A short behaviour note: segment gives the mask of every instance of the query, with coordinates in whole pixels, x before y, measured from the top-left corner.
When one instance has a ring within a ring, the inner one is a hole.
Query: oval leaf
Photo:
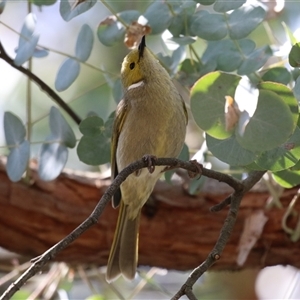
[[[63,91],[65,90],[75,81],[79,74],[80,70],[80,66],[79,62],[71,58],[67,58],[60,67],[57,74],[55,82],[55,87],[57,91]]]
[[[20,118],[10,112],[5,112],[4,117],[4,129],[6,141],[7,145],[12,146],[16,146],[20,144],[24,141],[26,134],[26,130]]]
[[[97,1],[95,0],[79,0],[74,2],[70,2],[67,0],[61,0],[60,3],[60,13],[62,17],[65,21],[68,21],[77,16],[85,12],[91,8],[95,5]],[[72,7],[71,5],[70,3],[72,3]]]
[[[78,36],[76,44],[75,53],[76,57],[81,61],[86,61],[89,57],[90,56],[93,45],[94,39],[93,32],[89,25],[85,24],[84,24],[81,29]]]
[[[53,140],[53,137],[48,137],[48,143],[42,144],[39,160],[39,164],[38,173],[41,179],[45,181],[49,181],[55,179],[60,174],[64,167],[67,161],[68,155],[68,150],[65,145],[55,142],[51,143],[51,140]]]
[[[104,128],[104,122],[101,117],[96,116],[92,116],[85,119],[80,123],[79,128],[80,132],[84,135],[92,137],[95,137],[103,132]]]
[[[251,151],[256,152],[256,151],[260,152],[272,149],[286,142],[289,137],[293,132],[295,128],[293,117],[288,105],[283,100],[283,99],[273,92],[265,90],[260,90],[256,111],[248,123],[244,128],[244,132],[239,132],[236,129],[236,137],[241,146]]]
[[[230,96],[234,98],[235,90],[240,80],[239,76],[217,72],[213,72],[204,76],[195,83],[191,90],[191,110],[196,123],[202,129],[212,136],[218,139],[225,139],[232,135],[232,132],[226,132],[225,115],[225,96]]]
[[[291,188],[300,184],[300,171],[298,170],[293,171],[291,170],[283,170],[285,171],[276,172],[272,174],[273,177],[275,181],[283,187],[286,188]]]
[[[11,149],[7,159],[6,169],[8,176],[11,181],[16,182],[20,180],[25,171],[27,167],[30,155],[30,146],[29,141],[25,140],[17,146]]]
[[[217,0],[214,5],[213,7],[216,12],[225,12],[236,9],[243,5],[245,2],[246,4],[246,0],[239,0],[231,1]]]
[[[74,148],[76,144],[76,138],[74,133],[72,129],[58,109],[55,107],[51,107],[50,113],[49,116],[49,123],[51,131],[51,137],[56,140],[57,140],[61,143],[70,148]]]
[[[276,67],[269,70],[262,76],[262,80],[264,81],[268,81],[281,83],[286,85],[291,81],[292,77],[291,73],[285,68],[283,67]]]

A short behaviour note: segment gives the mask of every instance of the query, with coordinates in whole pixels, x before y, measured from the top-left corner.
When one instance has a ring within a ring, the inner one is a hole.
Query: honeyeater
[[[177,157],[184,144],[187,120],[187,114],[185,104],[167,72],[154,55],[146,47],[144,36],[138,47],[130,52],[123,60],[121,71],[121,79],[124,91],[124,96],[117,107],[112,136],[111,151],[112,180],[116,177],[120,171],[130,164],[144,157]],[[151,193],[164,168],[157,165],[152,173],[145,168],[133,173],[121,184],[120,189],[114,196],[112,200],[113,207],[120,206],[117,224],[109,257],[106,276],[108,282],[112,281],[122,274],[126,278],[130,280],[135,277],[138,253],[138,235],[141,210]]]

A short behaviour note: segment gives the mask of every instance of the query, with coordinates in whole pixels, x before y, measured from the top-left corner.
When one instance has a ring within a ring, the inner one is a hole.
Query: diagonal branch
[[[171,300],[176,300],[180,299],[182,295],[187,295],[189,299],[195,299],[195,296],[192,291],[193,286],[196,282],[208,269],[210,267],[219,259],[231,235],[234,225],[236,221],[239,208],[242,199],[245,193],[249,191],[261,178],[266,171],[254,171],[244,180],[240,183],[244,186],[242,190],[236,190],[232,195],[224,200],[230,199],[230,208],[227,216],[225,220],[218,239],[213,249],[209,254],[207,258],[201,265],[194,269],[180,289],[174,296]],[[225,203],[223,200],[221,203]]]
[[[0,40],[0,58],[1,58],[14,68],[26,75],[34,82],[45,92],[64,110],[65,110],[72,119],[78,124],[81,122],[81,118],[71,109],[69,105],[64,102],[63,100],[54,90],[38,77],[34,74],[28,69],[21,66],[17,66],[15,65],[13,60],[6,52]]]
[[[45,265],[89,228],[97,223],[99,218],[103,212],[105,207],[125,179],[132,173],[142,168],[148,167],[148,162],[142,159],[131,164],[121,171],[119,174],[108,188],[89,217],[67,236],[40,256],[32,260],[32,265],[13,283],[9,287],[0,298],[0,300],[7,300],[18,290]],[[203,168],[202,174],[220,181],[225,182],[234,188],[237,191],[232,195],[236,194],[236,200],[232,198],[231,209],[225,222],[229,224],[229,229],[224,226],[219,239],[214,249],[207,260],[191,274],[192,281],[186,283],[190,288],[183,292],[192,295],[192,286],[203,272],[205,272],[208,268],[215,261],[222,251],[230,235],[235,219],[240,200],[245,192],[249,190],[254,183],[259,180],[259,175],[262,176],[263,172],[257,172],[256,178],[252,176],[249,180],[241,181],[235,179],[228,175]],[[156,165],[161,166],[166,166],[182,168],[194,173],[197,173],[199,169],[194,162],[186,162],[173,158],[158,158],[155,162]],[[192,299],[193,295],[189,297]]]

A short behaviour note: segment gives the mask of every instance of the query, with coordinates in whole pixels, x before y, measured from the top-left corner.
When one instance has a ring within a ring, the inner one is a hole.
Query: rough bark
[[[3,160],[0,164],[0,246],[31,258],[39,255],[64,237],[88,217],[110,183],[109,179],[100,179],[89,174],[64,173],[55,181],[46,183],[39,180],[36,173],[32,170],[32,184],[27,184],[23,182],[14,183],[10,182],[4,170]],[[208,180],[199,195],[192,197],[187,194],[182,185],[171,185],[161,182],[157,184],[150,202],[145,206],[141,220],[140,231],[139,264],[144,265],[157,266],[170,269],[185,270],[193,268],[202,262],[213,247],[228,210],[226,209],[218,213],[210,213],[209,208],[226,197],[231,192],[226,186],[212,180]],[[236,261],[239,240],[243,229],[245,219],[252,213],[258,210],[263,210],[268,219],[262,234],[246,260],[244,267],[260,267],[279,264],[290,264],[300,268],[300,242],[293,243],[281,228],[281,221],[287,207],[297,190],[286,190],[281,198],[284,209],[274,208],[270,210],[264,210],[266,201],[269,196],[267,192],[257,189],[248,193],[243,200],[233,234],[220,260],[214,265],[213,269],[228,269],[233,270],[238,268]],[[72,263],[92,263],[100,266],[106,264],[112,240],[118,212],[109,205],[100,219],[97,225],[91,228],[59,255],[56,259]],[[297,221],[297,217],[293,217],[289,219],[289,226],[294,226]],[[299,211],[300,203],[294,208]]]

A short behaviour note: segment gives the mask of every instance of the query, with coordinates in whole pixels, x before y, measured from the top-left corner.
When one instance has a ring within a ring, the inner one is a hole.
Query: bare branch
[[[1,42],[0,43],[0,58],[1,58],[14,68],[26,75],[34,82],[45,92],[64,110],[65,110],[72,119],[78,124],[80,124],[81,120],[81,118],[71,109],[69,105],[65,103],[63,99],[51,88],[43,81],[28,69],[21,66],[16,66],[14,63],[13,59],[9,57],[4,48]]]

